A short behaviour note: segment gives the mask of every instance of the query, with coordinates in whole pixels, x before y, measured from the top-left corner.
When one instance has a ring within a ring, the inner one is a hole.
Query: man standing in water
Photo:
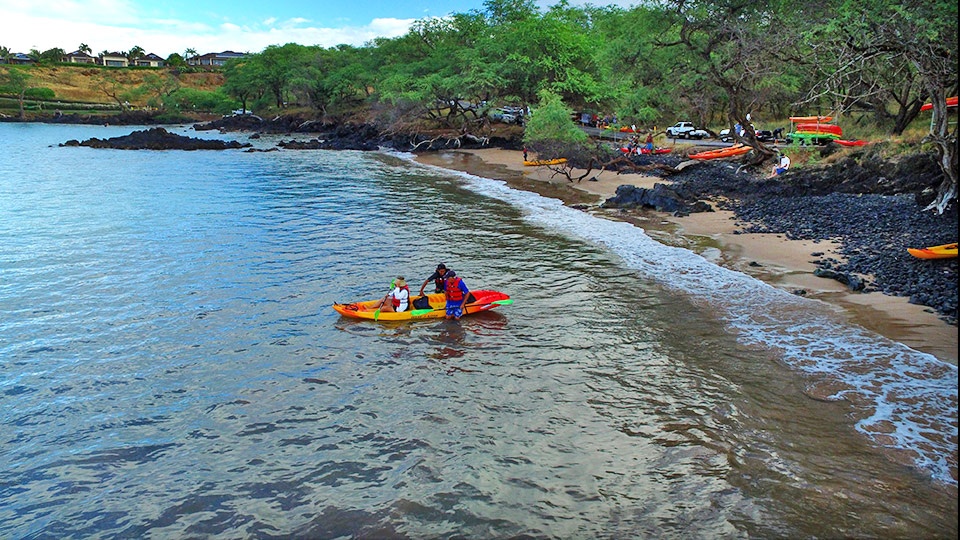
[[[463,281],[452,271],[448,271],[447,274],[445,287],[446,309],[445,319],[452,319],[458,320],[464,315],[463,307],[470,293],[468,288]]]

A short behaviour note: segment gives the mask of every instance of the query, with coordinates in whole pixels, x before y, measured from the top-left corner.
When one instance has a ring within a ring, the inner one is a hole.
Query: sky
[[[86,43],[95,55],[105,51],[125,52],[136,46],[162,57],[192,49],[199,54],[228,51],[258,53],[268,46],[290,43],[328,47],[340,44],[362,45],[376,37],[395,37],[404,34],[415,20],[483,9],[483,0],[151,0],[56,0],[49,2],[22,0],[0,0],[0,46],[21,53],[59,48],[70,54]],[[618,4],[625,7],[633,3],[629,0],[593,0],[592,5]],[[545,7],[557,2],[538,0],[538,4]],[[583,5],[588,1],[572,0],[570,5]]]

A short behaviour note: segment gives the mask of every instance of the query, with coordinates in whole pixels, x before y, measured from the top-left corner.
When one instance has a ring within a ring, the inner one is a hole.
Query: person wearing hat
[[[406,311],[409,305],[410,295],[410,290],[403,276],[399,276],[390,284],[393,288],[376,307],[380,310],[388,312],[401,312]]]
[[[424,289],[430,281],[434,281],[435,285],[435,292],[438,293],[444,292],[445,288],[445,281],[448,273],[453,273],[453,270],[448,270],[444,263],[439,263],[436,268],[436,271],[427,278],[423,283],[420,288],[419,294],[422,296],[424,293]]]

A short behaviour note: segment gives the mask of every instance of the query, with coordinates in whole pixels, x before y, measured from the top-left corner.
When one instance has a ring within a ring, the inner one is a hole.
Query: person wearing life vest
[[[468,288],[461,278],[456,275],[451,269],[446,272],[445,287],[446,311],[445,318],[459,320],[463,314],[463,306],[470,292]]]
[[[410,290],[403,276],[398,276],[392,283],[393,288],[380,302],[377,308],[386,312],[402,312],[407,310],[409,306]]]
[[[434,281],[435,285],[435,292],[438,293],[444,292],[445,284],[445,278],[448,271],[452,273],[452,270],[448,270],[444,263],[439,263],[436,268],[436,271],[427,278],[423,283],[420,288],[419,294],[422,296],[424,294],[424,290],[426,286],[430,281]]]

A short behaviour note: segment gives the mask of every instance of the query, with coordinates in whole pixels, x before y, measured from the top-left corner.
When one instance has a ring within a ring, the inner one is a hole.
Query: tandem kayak
[[[443,293],[423,295],[429,299],[430,308],[412,309],[402,312],[378,311],[375,306],[379,303],[381,299],[375,299],[344,304],[334,303],[332,308],[344,317],[382,321],[404,321],[416,319],[428,319],[443,318],[445,314],[445,298]],[[464,307],[464,316],[490,310],[502,305],[508,305],[514,301],[507,295],[498,291],[488,290],[477,290],[469,292],[468,301]],[[411,308],[414,302],[422,296],[411,296]]]
[[[745,145],[737,145],[726,148],[702,152],[690,155],[689,158],[696,160],[706,160],[723,158],[736,156],[748,153],[753,148]]]
[[[522,163],[526,166],[542,166],[557,165],[562,164],[567,162],[567,158],[557,158],[559,159],[545,160],[539,160],[525,161]]]
[[[914,257],[922,259],[937,259],[956,258],[958,255],[958,243],[951,243],[942,245],[923,248],[908,248],[908,252]]]

